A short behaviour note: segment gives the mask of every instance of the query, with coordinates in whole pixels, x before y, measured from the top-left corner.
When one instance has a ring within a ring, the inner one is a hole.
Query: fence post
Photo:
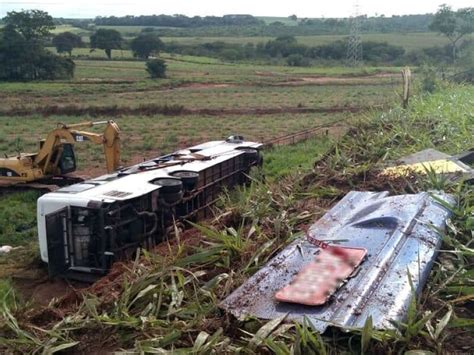
[[[411,72],[409,67],[407,67],[401,70],[403,81],[403,91],[402,102],[402,106],[405,110],[408,106],[408,103],[410,94],[411,76]]]

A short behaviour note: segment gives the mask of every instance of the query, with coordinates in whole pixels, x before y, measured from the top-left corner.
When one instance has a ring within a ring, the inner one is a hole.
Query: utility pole
[[[357,67],[363,65],[363,58],[362,54],[363,52],[361,36],[361,18],[359,6],[356,1],[353,14],[350,19],[350,32],[347,49],[347,64],[352,67]]]

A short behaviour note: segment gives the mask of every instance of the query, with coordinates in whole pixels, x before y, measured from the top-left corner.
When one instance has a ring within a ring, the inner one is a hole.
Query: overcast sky
[[[41,9],[47,11],[54,17],[60,17],[79,18],[101,16],[145,15],[158,14],[184,14],[190,16],[198,15],[202,16],[209,15],[220,16],[226,14],[250,14],[258,16],[287,16],[295,14],[299,17],[349,17],[353,11],[356,0],[259,0],[138,0],[77,0],[65,1],[49,0],[39,1],[17,0],[0,0],[0,16],[3,17],[8,11],[26,9]],[[453,6],[453,8],[468,7],[473,5],[473,0],[359,0],[361,13],[370,15],[381,14],[388,16],[395,14],[417,14],[435,12],[439,4],[445,2]]]

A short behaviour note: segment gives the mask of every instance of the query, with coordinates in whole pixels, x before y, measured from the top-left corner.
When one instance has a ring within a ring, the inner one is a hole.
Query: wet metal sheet
[[[310,228],[309,233],[312,237],[342,246],[364,248],[368,250],[367,260],[359,266],[359,271],[340,288],[327,303],[321,306],[308,306],[275,301],[275,293],[287,285],[302,268],[313,260],[320,249],[301,237],[288,246],[221,303],[221,307],[240,318],[250,315],[265,319],[272,319],[287,314],[287,319],[302,322],[305,316],[310,320],[314,329],[323,332],[331,325],[342,327],[363,327],[368,316],[372,316],[374,327],[381,329],[389,329],[394,327],[390,320],[400,321],[404,318],[413,293],[409,284],[408,270],[410,272],[416,292],[419,293],[426,282],[441,243],[441,236],[435,231],[444,229],[449,212],[427,192],[413,195],[388,196],[388,192],[350,192],[324,216]],[[452,198],[444,194],[436,194],[435,196],[449,203],[453,203]]]

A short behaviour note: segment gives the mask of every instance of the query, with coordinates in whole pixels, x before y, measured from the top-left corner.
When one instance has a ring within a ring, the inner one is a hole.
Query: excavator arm
[[[114,171],[120,166],[120,129],[114,121],[101,121],[99,122],[86,122],[68,125],[62,124],[47,136],[34,160],[34,165],[43,169],[44,172],[49,171],[51,164],[55,165],[57,162],[51,162],[54,157],[54,153],[61,145],[63,141],[73,144],[79,142],[88,140],[96,144],[102,144],[104,148],[104,152],[108,174]],[[106,124],[106,128],[102,134],[78,130],[75,128],[90,127],[101,124]]]
[[[90,122],[94,125],[106,123],[107,125],[102,134],[76,130],[71,130],[71,134],[74,136],[76,141],[80,141],[81,139],[88,140],[96,144],[102,144],[104,148],[104,152],[108,174],[111,173],[119,168],[120,164],[120,127],[113,121],[103,121],[99,122]]]

